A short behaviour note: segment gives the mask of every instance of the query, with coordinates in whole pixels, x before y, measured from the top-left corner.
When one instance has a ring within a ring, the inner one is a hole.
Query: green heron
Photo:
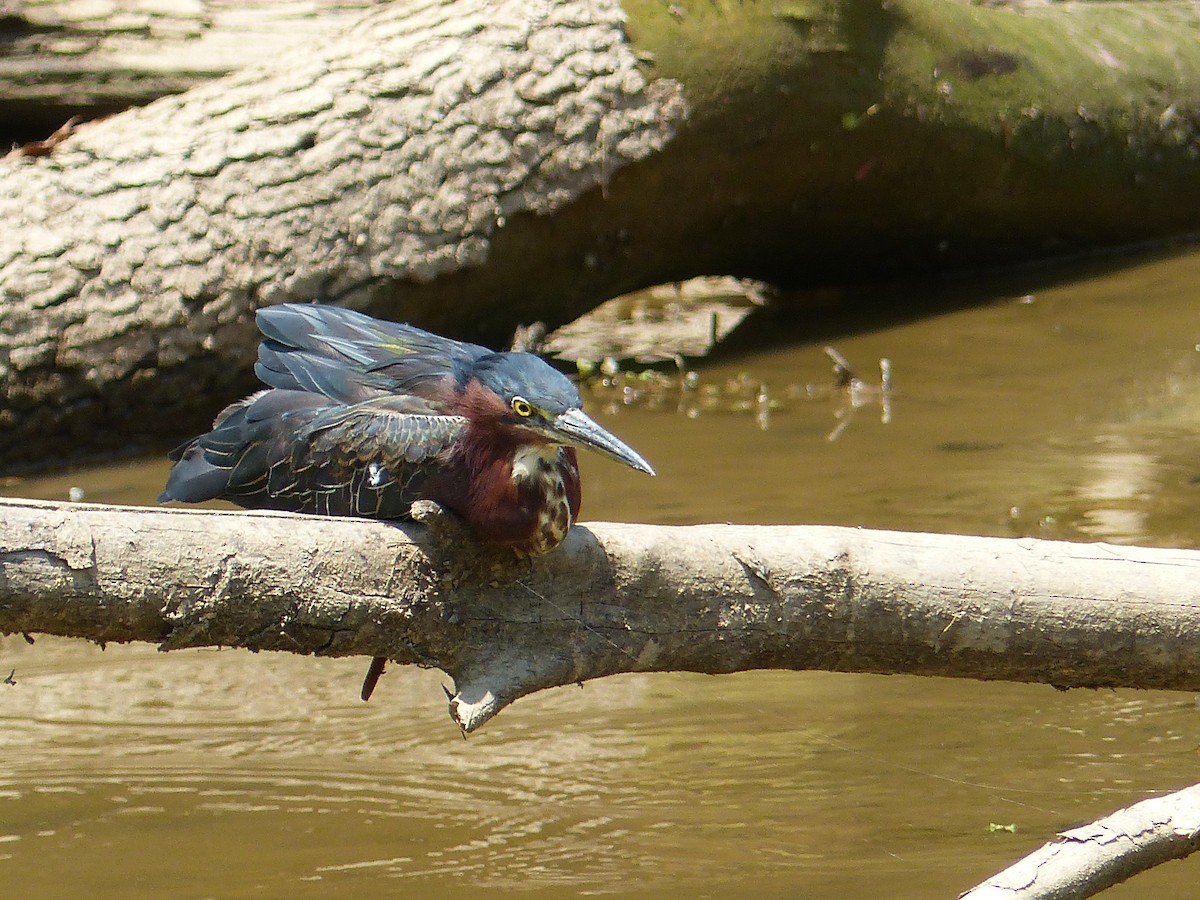
[[[170,454],[175,463],[159,501],[199,502],[220,498],[246,507],[390,519],[406,518],[414,500],[429,499],[459,515],[486,540],[529,555],[549,552],[563,540],[579,514],[581,490],[576,448],[590,449],[651,476],[654,470],[641,456],[582,412],[580,395],[570,380],[538,357],[524,352],[493,352],[484,347],[443,338],[408,325],[381,321],[344,308],[311,304],[286,304],[258,310],[257,321],[263,336],[254,372],[269,387],[227,407],[217,417],[211,431],[183,444]],[[368,699],[385,661],[376,658],[363,685],[363,699]]]

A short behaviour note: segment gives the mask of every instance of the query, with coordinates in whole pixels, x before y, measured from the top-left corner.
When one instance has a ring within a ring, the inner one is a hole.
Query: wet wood
[[[1061,687],[1131,687],[1199,691],[1194,645],[1200,630],[1200,552],[814,526],[658,526],[596,523],[576,528],[556,552],[529,561],[483,546],[430,503],[414,507],[422,523],[396,524],[282,514],[136,508],[9,500],[0,502],[0,632],[52,633],[98,641],[152,641],[164,648],[233,646],[331,656],[357,655],[441,668],[455,680],[450,716],[469,733],[513,701],[535,691],[623,672],[690,671],[714,674],[764,668],[931,675],[1043,683]]]

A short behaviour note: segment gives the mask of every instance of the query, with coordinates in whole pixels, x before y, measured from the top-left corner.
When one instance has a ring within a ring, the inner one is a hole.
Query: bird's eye
[[[514,397],[511,405],[513,410],[518,416],[525,417],[531,416],[533,412],[533,407],[528,401],[520,397]]]

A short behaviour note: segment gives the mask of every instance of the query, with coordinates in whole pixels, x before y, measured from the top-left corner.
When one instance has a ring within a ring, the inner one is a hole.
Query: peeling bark
[[[1089,824],[1063,832],[1057,841],[1051,842],[961,896],[961,900],[1080,900],[1094,895],[1158,864],[1187,856],[1200,848],[1200,785],[1195,785],[1174,793],[1143,801]]]
[[[385,656],[397,662],[442,668],[455,680],[450,714],[465,732],[475,730],[512,701],[538,690],[623,672],[690,671],[714,674],[764,668],[918,674],[1048,683],[1062,688],[1114,686],[1200,691],[1194,656],[1200,625],[1200,553],[1045,541],[884,532],[834,527],[657,526],[597,524],[575,528],[558,551],[531,561],[482,547],[431,503],[414,508],[427,526],[281,514],[142,509],[8,500],[0,505],[0,633],[42,632],[101,641],[152,641],[167,649],[216,645],[334,656]]]

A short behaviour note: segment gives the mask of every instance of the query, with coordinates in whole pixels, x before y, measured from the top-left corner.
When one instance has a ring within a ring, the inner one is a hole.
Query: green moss
[[[902,23],[889,45],[881,72],[890,102],[907,111],[921,113],[930,121],[1006,134],[1014,130],[1042,136],[1047,121],[1064,123],[1063,138],[1086,143],[1098,134],[1123,135],[1148,126],[1157,129],[1158,117],[1175,99],[1200,95],[1200,53],[1186,51],[1200,36],[1200,22],[1193,8],[1175,2],[1068,4],[1023,8],[987,8],[943,0],[902,0],[894,6]]]
[[[648,76],[677,79],[685,85],[689,100],[700,117],[718,115],[741,103],[744,97],[787,93],[802,88],[814,56],[844,52],[844,42],[840,35],[841,9],[835,0],[811,0],[787,2],[695,2],[665,3],[660,0],[625,0],[624,7],[629,17],[627,32],[634,45],[646,60]]]

